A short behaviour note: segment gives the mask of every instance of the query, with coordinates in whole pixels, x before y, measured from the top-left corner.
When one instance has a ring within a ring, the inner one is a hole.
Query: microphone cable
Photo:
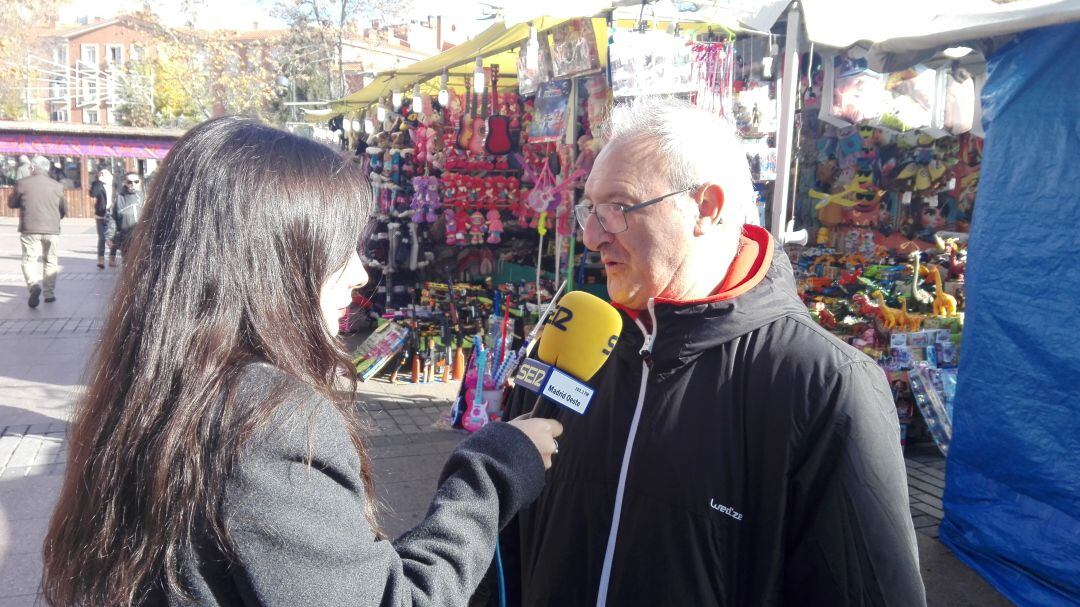
[[[507,607],[506,592],[506,584],[498,538],[496,539],[495,558],[497,567],[499,594],[499,607]]]

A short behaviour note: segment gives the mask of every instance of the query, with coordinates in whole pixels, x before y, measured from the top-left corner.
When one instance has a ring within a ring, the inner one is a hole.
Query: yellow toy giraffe
[[[898,327],[900,318],[900,310],[894,309],[887,306],[881,291],[875,291],[870,295],[877,300],[879,309],[881,312],[885,330],[890,330]]]
[[[957,312],[957,301],[955,297],[944,291],[938,266],[934,265],[929,265],[928,274],[933,278],[935,285],[935,296],[933,302],[933,312],[934,316],[945,317],[955,316]]]
[[[897,298],[901,304],[901,309],[899,312],[899,323],[902,329],[911,332],[917,332],[921,329],[921,325],[925,318],[924,315],[912,312],[908,312],[907,307],[907,301],[906,297],[901,296]]]

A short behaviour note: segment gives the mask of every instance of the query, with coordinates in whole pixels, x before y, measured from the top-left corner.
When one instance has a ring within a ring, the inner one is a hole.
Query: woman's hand
[[[540,453],[546,470],[552,466],[552,456],[558,452],[558,444],[554,438],[563,433],[562,423],[552,419],[538,418],[532,418],[529,412],[508,422],[526,434]]]

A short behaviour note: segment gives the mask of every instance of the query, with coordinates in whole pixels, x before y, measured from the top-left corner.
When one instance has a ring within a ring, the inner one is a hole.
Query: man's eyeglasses
[[[125,183],[131,185],[137,185],[141,183],[141,181],[139,180],[125,180]]]
[[[595,214],[602,228],[610,234],[616,234],[626,231],[628,227],[625,214],[659,203],[671,196],[692,191],[698,188],[698,184],[689,187],[629,206],[611,203],[595,204],[579,204],[574,207],[575,215],[579,226],[584,230],[590,215]]]

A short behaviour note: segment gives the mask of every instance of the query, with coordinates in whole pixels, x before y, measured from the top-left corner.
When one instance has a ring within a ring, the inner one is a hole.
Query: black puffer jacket
[[[566,428],[545,491],[503,534],[503,550],[512,604],[569,606],[598,605],[756,606],[761,605],[925,605],[899,440],[898,422],[884,373],[870,360],[817,326],[798,299],[790,264],[763,229],[748,227],[740,258],[751,273],[725,294],[699,302],[654,302],[652,314],[655,338],[642,334],[645,326],[624,313],[624,329],[614,353],[591,383],[597,394],[584,416],[545,401],[537,412],[559,419]],[[508,414],[515,415],[531,406],[535,397],[513,394]]]

